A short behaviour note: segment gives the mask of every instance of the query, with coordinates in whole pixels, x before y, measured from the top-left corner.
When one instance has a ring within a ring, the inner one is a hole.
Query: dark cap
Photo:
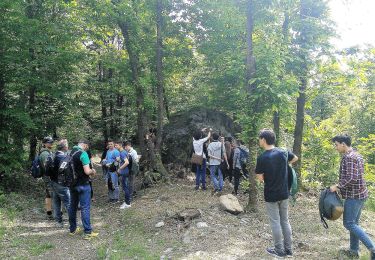
[[[42,141],[43,144],[48,143],[52,144],[54,141],[52,137],[48,136],[46,137],[44,137]]]

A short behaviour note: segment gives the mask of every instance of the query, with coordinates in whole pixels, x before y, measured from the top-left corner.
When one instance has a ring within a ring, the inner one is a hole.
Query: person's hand
[[[201,132],[202,131],[206,131],[208,129],[206,128],[202,128]]]
[[[91,169],[91,173],[90,176],[95,176],[96,174],[96,170],[95,169]]]
[[[333,185],[330,187],[330,191],[332,192],[336,192],[338,189],[338,185]]]

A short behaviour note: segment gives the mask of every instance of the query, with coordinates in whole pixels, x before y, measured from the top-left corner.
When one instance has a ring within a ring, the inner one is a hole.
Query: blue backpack
[[[38,156],[37,154],[32,162],[32,166],[30,171],[31,175],[35,178],[41,178],[43,176],[40,158],[39,154]]]
[[[244,149],[240,147],[239,146],[240,152],[240,160],[241,164],[246,163],[249,158],[249,151]]]

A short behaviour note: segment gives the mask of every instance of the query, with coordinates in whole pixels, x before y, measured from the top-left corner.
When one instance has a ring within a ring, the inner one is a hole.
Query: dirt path
[[[0,255],[5,258],[26,259],[245,259],[270,259],[265,252],[265,248],[273,243],[263,201],[259,201],[259,213],[246,213],[235,216],[221,210],[219,206],[219,198],[211,195],[211,191],[193,191],[194,183],[190,180],[173,179],[171,184],[161,184],[140,193],[130,209],[119,210],[120,203],[115,205],[107,203],[107,189],[99,172],[94,181],[95,201],[92,205],[91,216],[93,228],[100,233],[99,237],[90,241],[83,240],[81,236],[68,236],[68,225],[63,229],[55,227],[54,221],[45,220],[40,208],[30,208],[24,216],[14,222],[15,237],[3,241],[4,252]],[[348,235],[342,226],[341,221],[329,222],[330,227],[327,231],[321,225],[317,211],[317,197],[313,194],[305,194],[300,196],[295,207],[290,208],[290,218],[294,236],[294,259],[333,259],[337,254],[337,250],[348,245]],[[193,220],[190,225],[184,227],[184,223],[174,218],[175,214],[186,209],[198,209],[201,213],[200,218]],[[363,211],[362,224],[374,239],[375,224],[373,220],[375,216],[373,212]],[[247,194],[240,193],[239,200],[242,205],[246,205],[247,199]],[[227,182],[223,193],[230,193],[231,189]],[[361,246],[363,259],[367,259],[367,251]],[[156,228],[155,224],[163,222],[163,226]],[[122,190],[120,196],[123,201]],[[63,219],[67,219],[66,213]]]

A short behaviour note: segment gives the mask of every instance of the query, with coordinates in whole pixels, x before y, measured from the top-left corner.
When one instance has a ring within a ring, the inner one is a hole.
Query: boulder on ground
[[[219,201],[220,199],[220,205],[222,209],[229,212],[233,214],[238,214],[243,212],[243,208],[240,204],[238,200],[234,195],[230,194],[226,195],[224,195],[220,196]]]
[[[219,133],[226,137],[233,137],[241,131],[240,127],[226,114],[220,111],[204,108],[194,108],[184,112],[177,113],[171,117],[168,124],[164,126],[163,137],[163,153],[162,157],[163,163],[172,163],[178,165],[182,165],[189,168],[192,146],[192,137],[195,131],[209,126],[214,131]]]

